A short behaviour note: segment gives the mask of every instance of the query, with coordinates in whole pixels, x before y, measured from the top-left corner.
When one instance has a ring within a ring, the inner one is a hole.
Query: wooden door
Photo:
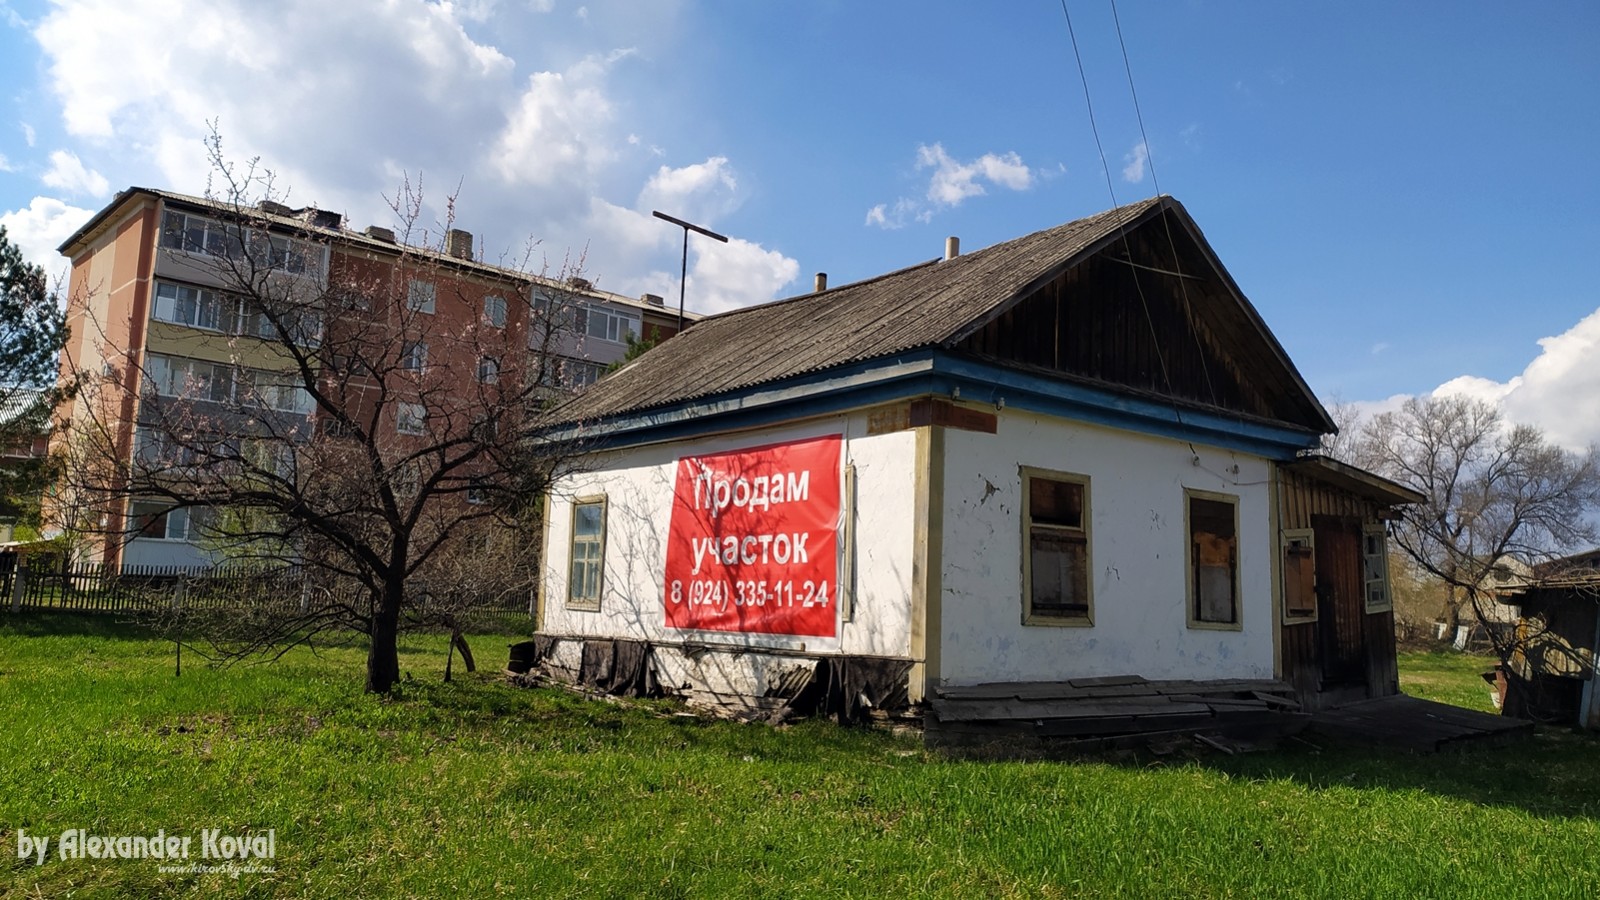
[[[1322,653],[1323,686],[1360,683],[1365,681],[1363,617],[1365,612],[1361,532],[1359,522],[1335,517],[1318,516],[1313,518],[1313,525],[1316,561],[1317,625]]]

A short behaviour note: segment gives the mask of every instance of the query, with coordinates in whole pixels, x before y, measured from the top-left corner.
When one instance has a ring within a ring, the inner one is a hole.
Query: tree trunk
[[[389,693],[399,678],[397,638],[401,596],[401,589],[397,587],[386,587],[379,599],[372,621],[367,668],[366,691],[372,693]]]

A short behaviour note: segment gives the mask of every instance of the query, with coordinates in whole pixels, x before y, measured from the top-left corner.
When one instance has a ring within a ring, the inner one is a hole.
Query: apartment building
[[[421,378],[429,372],[426,390],[455,397],[458,406],[471,407],[471,394],[513,373],[532,374],[553,391],[583,389],[625,356],[630,338],[668,338],[678,332],[678,319],[654,294],[637,299],[600,291],[582,277],[547,278],[477,260],[472,233],[451,228],[438,245],[416,246],[386,227],[352,230],[337,212],[265,201],[250,207],[134,186],[123,190],[59,248],[72,261],[68,313],[71,337],[62,354],[62,370],[86,375],[94,383],[65,409],[55,440],[81,440],[92,429],[116,459],[129,465],[160,460],[181,477],[185,447],[173,445],[175,410],[182,409],[183,429],[215,432],[215,440],[237,440],[243,424],[297,441],[336,425],[306,392],[306,365],[332,379],[342,363],[318,352],[368,332],[379,336],[361,346]],[[95,560],[119,566],[202,566],[214,561],[214,549],[201,542],[196,513],[151,496],[88,511],[89,529],[122,537],[100,541],[90,551]],[[351,417],[375,416],[402,441],[422,433],[423,402],[397,402],[378,384],[344,375],[339,386],[340,408]]]

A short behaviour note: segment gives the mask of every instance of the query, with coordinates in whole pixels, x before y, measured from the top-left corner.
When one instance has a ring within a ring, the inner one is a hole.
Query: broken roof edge
[[[1412,505],[1426,501],[1426,495],[1377,474],[1319,453],[1310,453],[1285,463],[1285,468],[1389,506]]]

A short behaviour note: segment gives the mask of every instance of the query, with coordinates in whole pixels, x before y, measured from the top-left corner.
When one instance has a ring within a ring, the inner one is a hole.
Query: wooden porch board
[[[1534,725],[1529,721],[1485,713],[1404,695],[1394,695],[1331,708],[1313,714],[1310,728],[1317,734],[1332,738],[1404,748],[1419,752],[1436,752],[1478,743],[1510,739],[1531,734]]]

